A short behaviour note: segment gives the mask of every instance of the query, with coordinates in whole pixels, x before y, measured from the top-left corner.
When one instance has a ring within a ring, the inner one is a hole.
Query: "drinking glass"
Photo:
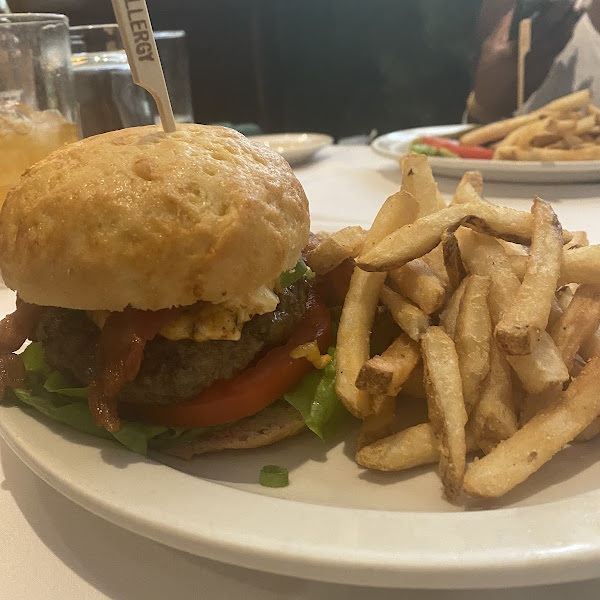
[[[68,21],[63,14],[0,14],[0,205],[4,201],[7,191],[17,183],[22,173],[30,166],[63,144],[77,140],[80,136],[70,66],[71,55],[69,42]]]
[[[155,101],[147,91],[134,84],[117,24],[79,26],[70,28],[73,57],[72,62],[76,96],[79,103],[83,137],[127,127],[160,123]],[[176,122],[192,122],[193,118],[185,31],[158,31],[154,33]]]

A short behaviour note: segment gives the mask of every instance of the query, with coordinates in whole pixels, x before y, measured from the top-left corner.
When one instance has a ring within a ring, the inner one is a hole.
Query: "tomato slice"
[[[464,145],[457,141],[446,138],[438,137],[426,136],[421,139],[421,143],[422,143],[435,148],[445,148],[456,154],[462,158],[484,159],[488,160],[493,158],[493,150],[485,147]]]
[[[331,339],[331,323],[328,309],[316,293],[310,292],[306,312],[295,328],[287,343],[271,350],[253,366],[243,371],[231,379],[218,381],[194,398],[168,405],[138,405],[124,402],[118,406],[121,417],[131,420],[176,427],[196,428],[225,424],[255,414],[277,400],[286,392],[291,390],[313,367],[306,359],[292,359],[289,355],[293,348],[316,339],[322,352],[326,351]]]

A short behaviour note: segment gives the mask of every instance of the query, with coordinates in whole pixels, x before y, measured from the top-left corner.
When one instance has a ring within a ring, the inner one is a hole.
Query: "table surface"
[[[63,497],[31,472],[0,438],[0,598],[14,600],[136,600],[224,598],[243,594],[245,600],[266,600],[285,598],[320,600],[385,600],[401,597],[406,600],[448,599],[479,600],[481,591],[430,591],[404,590],[400,596],[397,591],[326,584],[257,572],[213,562],[166,547],[109,524]],[[314,161],[295,170],[310,200],[314,229],[333,229],[348,224],[346,213],[359,216],[358,224],[368,226],[384,199],[399,188],[400,172],[393,162],[377,156],[366,147],[330,147],[321,152]],[[483,192],[492,201],[524,209],[528,208],[534,193],[552,202],[565,227],[573,230],[597,228],[590,237],[592,242],[600,242],[600,188],[596,185],[528,185],[488,183]],[[599,580],[523,589],[485,591],[486,600],[556,600],[572,596],[581,600],[597,598],[600,593]],[[439,190],[446,196],[451,194],[457,181],[438,178]],[[339,206],[339,219],[333,220],[324,217],[332,205]]]

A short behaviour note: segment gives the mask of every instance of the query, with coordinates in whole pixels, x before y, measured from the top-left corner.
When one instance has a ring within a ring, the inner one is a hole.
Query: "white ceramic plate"
[[[526,183],[579,183],[600,181],[600,161],[560,161],[554,162],[460,159],[440,157],[430,157],[429,161],[433,174],[459,178],[468,170],[481,170],[485,181],[492,181]],[[413,140],[419,137],[429,135],[433,136],[454,133],[465,128],[464,125],[447,125],[416,128],[392,132],[376,138],[371,145],[372,149],[379,154],[395,160],[407,152]]]
[[[380,586],[438,588],[495,586],[502,587],[574,580],[597,576],[600,560],[600,440],[574,446],[564,451],[500,503],[455,507],[443,501],[440,482],[432,467],[398,474],[367,472],[352,462],[356,432],[351,422],[338,439],[325,444],[309,432],[266,449],[199,457],[191,463],[157,456],[157,461],[141,458],[108,441],[92,438],[50,421],[28,409],[0,405],[0,433],[23,461],[51,486],[94,513],[129,530],[184,551],[246,567],[325,581]],[[256,484],[261,466],[273,463],[289,467],[291,485],[283,489],[267,489]],[[4,288],[0,292],[0,310],[3,315],[14,308],[13,294]]]
[[[271,134],[252,136],[252,140],[263,144],[282,155],[291,165],[296,165],[306,161],[312,157],[321,149],[333,143],[333,138],[329,135],[314,133],[283,133],[281,134]]]

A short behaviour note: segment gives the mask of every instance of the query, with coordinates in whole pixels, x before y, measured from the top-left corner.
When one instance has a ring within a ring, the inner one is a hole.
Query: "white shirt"
[[[600,107],[600,35],[586,13],[579,20],[574,28],[572,37],[564,48],[557,56],[541,86],[526,101],[516,114],[528,113],[541,107],[555,99],[582,89],[591,88],[594,104]]]

